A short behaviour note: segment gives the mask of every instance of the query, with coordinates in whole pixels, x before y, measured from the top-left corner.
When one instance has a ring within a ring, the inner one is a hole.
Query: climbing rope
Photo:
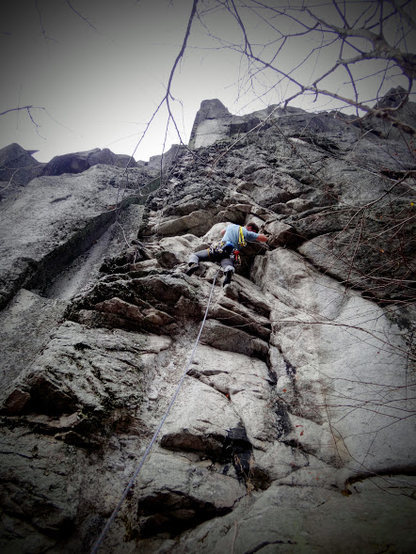
[[[184,380],[189,370],[195,354],[207,317],[212,298],[215,285],[220,269],[218,269],[214,277],[209,296],[204,316],[201,324],[200,329],[188,362],[184,371],[178,383],[177,387],[165,413],[156,430],[137,467],[126,487],[117,505],[114,509],[100,535],[94,545],[91,551],[91,554],[96,554],[101,546],[108,531],[111,525],[115,519],[121,507],[143,466],[165,422],[176,399],[182,386]]]

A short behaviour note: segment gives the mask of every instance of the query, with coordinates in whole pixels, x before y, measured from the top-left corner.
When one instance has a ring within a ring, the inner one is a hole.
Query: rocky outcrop
[[[36,177],[42,174],[43,170],[45,164],[41,164],[35,160],[32,155],[36,151],[27,151],[18,144],[14,143],[0,149],[0,201],[17,187],[23,186]]]
[[[115,154],[108,149],[101,149],[98,148],[83,152],[71,153],[54,157],[45,167],[43,171],[43,175],[61,175],[65,173],[80,173],[95,165],[100,164],[115,166],[123,168],[127,166],[131,168],[137,167],[137,163],[129,156]]]
[[[156,170],[160,172],[161,168],[164,170],[174,168],[176,163],[186,151],[186,147],[183,145],[172,145],[172,147],[162,155],[156,155],[150,157],[148,162],[145,163],[146,167]]]
[[[41,178],[31,182],[20,202],[8,205],[9,214],[19,225],[20,233],[4,228],[9,264],[2,269],[9,287],[0,323],[6,352],[2,362],[1,443],[2,550],[6,552],[88,552],[120,498],[167,410],[181,377],[184,381],[152,450],[103,542],[103,552],[330,552],[409,552],[416,548],[413,531],[415,480],[415,299],[414,158],[405,139],[361,131],[350,117],[271,108],[238,121],[217,101],[205,101],[195,123],[192,140],[204,140],[207,120],[213,133],[207,145],[191,151],[182,148],[167,179],[149,195],[136,188],[128,189],[115,226],[105,207],[113,206],[118,170],[107,166],[93,167],[79,175]],[[229,221],[242,225],[254,220],[269,237],[268,244],[253,243],[246,248],[231,284],[223,288],[215,264],[204,263],[191,278],[184,273],[189,253],[210,245]],[[197,350],[190,358],[211,291],[212,299]],[[74,245],[71,258],[56,254],[61,243]],[[24,215],[32,203],[36,207],[31,223]],[[37,277],[52,258],[54,268]],[[90,236],[84,244],[77,234]],[[45,209],[53,201],[56,212]]]
[[[59,182],[55,177],[40,177],[32,181],[16,196],[3,203],[0,230],[2,241],[0,248],[0,306],[4,306],[21,286],[42,290],[81,253],[89,249],[110,225],[115,220],[117,206],[140,201],[139,184],[128,184],[123,198],[120,192],[120,187],[126,187],[123,171],[104,166],[95,166],[88,171],[76,176],[68,175],[59,178]]]
[[[283,113],[288,114],[297,113],[302,111],[292,107],[283,110],[274,105],[268,107],[244,116],[238,116],[232,115],[224,105],[217,99],[203,101],[197,113],[191,133],[190,140],[190,147],[197,148],[209,146],[219,140],[248,133],[260,127],[264,128],[272,115],[277,113],[281,114]]]
[[[404,129],[415,134],[416,130],[416,115],[414,111],[412,103],[408,102],[408,93],[403,87],[399,86],[389,90],[387,94],[375,105],[376,110],[376,114],[369,113],[366,117],[359,121],[359,125],[366,129],[383,137],[399,139],[402,135]],[[398,123],[394,122],[388,115],[392,115],[393,119],[397,119]]]
[[[49,176],[56,176],[68,173],[73,174],[81,173],[93,166],[98,164],[114,166],[124,169],[128,168],[128,173],[133,181],[138,178],[142,180],[148,180],[156,177],[162,166],[164,170],[169,170],[173,166],[180,155],[184,153],[186,147],[179,145],[174,145],[162,156],[159,155],[150,157],[149,162],[138,161],[137,163],[132,156],[117,154],[106,148],[102,149],[96,148],[88,151],[72,153],[56,156],[48,163],[42,166],[42,174]]]
[[[0,150],[0,181],[3,185],[0,189],[1,198],[5,196],[10,196],[10,191],[19,191],[19,187],[26,185],[35,178],[42,175],[51,176],[58,176],[64,174],[76,174],[81,173],[93,166],[100,164],[118,167],[123,169],[128,168],[133,181],[139,179],[145,181],[157,176],[152,167],[145,168],[144,162],[136,162],[131,156],[115,154],[110,149],[93,149],[88,151],[64,154],[55,157],[47,164],[39,163],[32,155],[36,151],[27,151],[17,144],[11,144]],[[171,157],[168,156],[168,165],[172,163]]]

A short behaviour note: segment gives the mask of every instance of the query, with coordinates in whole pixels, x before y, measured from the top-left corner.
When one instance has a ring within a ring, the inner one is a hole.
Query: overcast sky
[[[96,148],[108,148],[117,153],[131,154],[147,123],[165,93],[165,86],[174,61],[181,47],[193,0],[21,0],[3,2],[0,32],[1,50],[1,75],[0,112],[19,106],[31,105],[40,107],[31,111],[33,123],[24,111],[11,112],[0,117],[0,148],[15,141],[25,148],[39,151],[35,156],[41,162],[49,161],[54,155]],[[281,100],[287,92],[282,87],[274,89],[260,99],[241,83],[242,65],[238,54],[220,49],[218,42],[209,37],[199,21],[194,20],[186,56],[178,67],[174,78],[172,92],[177,99],[175,117],[186,142],[189,136],[196,113],[203,99],[219,98],[233,114],[248,113]],[[135,158],[144,160],[162,151],[167,112],[163,108],[135,154]],[[205,21],[210,24],[210,30],[237,42],[241,36],[235,21],[221,10],[205,13]],[[327,99],[319,106],[300,99],[294,105],[308,109],[330,106]],[[254,38],[264,37],[264,31],[255,20],[248,28]],[[173,128],[168,137],[166,147],[179,142]],[[311,58],[310,71],[316,68],[318,61]],[[287,63],[292,63],[293,50],[286,55]],[[325,63],[325,51],[320,55],[319,63]],[[205,1],[200,10],[210,8]],[[385,82],[387,90],[393,83]],[[265,76],[263,86],[267,89]]]

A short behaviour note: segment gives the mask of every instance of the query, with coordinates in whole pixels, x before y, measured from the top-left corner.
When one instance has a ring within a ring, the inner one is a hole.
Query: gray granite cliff
[[[164,179],[159,178],[160,159],[130,167],[127,178],[121,163],[107,152],[69,155],[36,170],[28,152],[19,150],[22,166],[38,173],[12,184],[5,170],[2,184],[9,186],[0,203],[1,387],[0,495],[2,504],[0,549],[6,553],[87,553],[110,516],[166,410],[191,353],[218,266],[206,263],[191,278],[184,273],[189,254],[219,239],[226,224],[254,221],[269,238],[268,243],[247,246],[232,284],[224,288],[218,279],[200,343],[183,386],[153,449],[105,539],[100,551],[116,553],[229,553],[413,552],[416,547],[414,527],[416,471],[415,388],[416,163],[412,137],[391,127],[387,121],[272,107],[246,116],[235,117],[217,100],[203,101],[194,124],[189,148],[178,148],[166,158]],[[416,104],[406,103],[401,116],[410,125],[416,116]]]

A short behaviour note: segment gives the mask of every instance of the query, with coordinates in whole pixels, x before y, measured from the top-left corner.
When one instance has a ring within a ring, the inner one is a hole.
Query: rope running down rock
[[[178,384],[174,394],[164,415],[158,426],[135,471],[127,485],[117,505],[113,511],[102,531],[91,550],[91,554],[96,554],[101,546],[108,531],[111,525],[115,519],[130,490],[143,466],[165,422],[176,399],[182,386],[184,380],[189,370],[195,354],[207,317],[213,294],[216,281],[220,270],[218,270],[214,277],[209,296],[204,316],[201,324],[200,329],[188,362]]]

